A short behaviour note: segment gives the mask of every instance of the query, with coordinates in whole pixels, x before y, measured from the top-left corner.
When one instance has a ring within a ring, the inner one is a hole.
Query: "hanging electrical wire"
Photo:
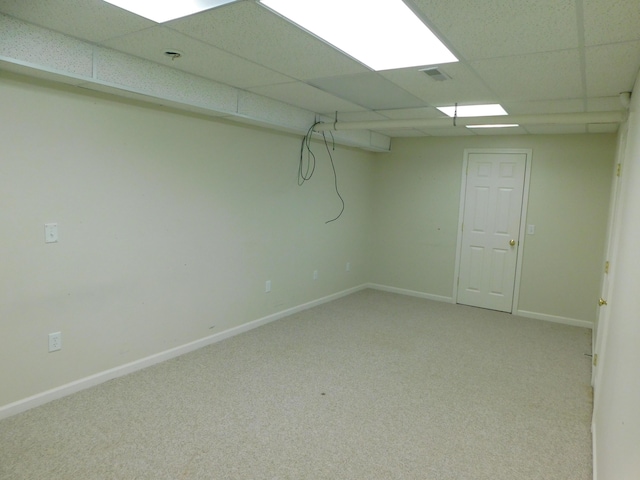
[[[322,122],[315,122],[308,130],[302,140],[300,154],[298,176],[298,185],[300,186],[304,184],[304,182],[310,180],[315,170],[316,163],[316,159],[311,149],[311,139],[315,126]],[[304,154],[305,148],[307,153],[306,158],[306,170],[303,174]]]
[[[316,126],[323,122],[315,122],[308,130],[301,143],[298,174],[298,185],[301,186],[307,181],[311,179],[315,171],[316,165],[316,157],[311,148],[311,140]],[[323,130],[322,136],[331,164],[334,176],[334,184],[336,193],[341,202],[342,206],[340,211],[336,217],[324,222],[327,224],[335,221],[341,217],[345,209],[345,202],[339,191],[338,184],[338,178],[332,153],[333,148],[335,152],[335,140],[331,131],[330,133],[332,140],[332,148],[330,149],[328,140]]]

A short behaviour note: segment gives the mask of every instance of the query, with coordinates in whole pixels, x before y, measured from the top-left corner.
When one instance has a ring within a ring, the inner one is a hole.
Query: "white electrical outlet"
[[[45,243],[54,243],[58,242],[58,224],[56,223],[48,223],[46,224],[45,225]]]
[[[269,293],[271,290],[271,280],[267,280],[265,283],[265,293]]]
[[[318,278],[318,270],[314,270],[313,275],[313,280],[317,280]]]
[[[53,352],[61,350],[62,345],[61,344],[62,341],[61,336],[61,332],[57,332],[53,333],[50,333],[48,337],[49,343],[49,352]]]
[[[346,270],[348,273],[351,269],[351,265],[350,262],[347,262],[346,265]]]

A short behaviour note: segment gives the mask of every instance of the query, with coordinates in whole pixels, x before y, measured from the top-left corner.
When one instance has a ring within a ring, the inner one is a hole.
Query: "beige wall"
[[[297,184],[300,137],[248,128],[78,92],[82,90],[39,83],[0,73],[0,266],[0,406],[87,376],[367,282],[367,245],[371,198],[371,153],[337,147],[334,154],[346,210],[341,220],[325,225],[340,209],[324,144],[315,144],[318,161],[315,177],[301,188]],[[63,350],[50,354],[47,350],[48,332],[62,331]],[[59,244],[44,243],[44,223],[59,223]],[[265,294],[265,280],[272,280],[272,293]],[[311,279],[314,270],[319,269],[319,280]],[[344,270],[347,261],[353,266],[349,273]]]
[[[593,322],[595,314],[595,302],[599,294],[612,167],[615,155],[615,134],[597,135],[518,136],[394,139],[392,153],[386,156],[378,155],[375,164],[374,187],[374,213],[372,282],[438,296],[452,298],[453,292],[462,166],[465,148],[520,148],[533,149],[527,223],[535,225],[535,235],[524,237],[524,251],[518,309],[546,316]]]
[[[338,292],[370,282],[445,297],[452,296],[462,161],[465,148],[533,148],[533,161],[529,217],[537,233],[526,240],[519,308],[563,317],[591,320],[598,287],[615,135],[586,136],[401,139],[394,142],[393,154],[374,154],[337,146],[334,157],[347,210],[339,221],[325,225],[340,209],[324,147],[317,142],[318,168],[312,181],[299,188],[296,182],[300,137],[159,109],[71,88],[0,73],[0,265],[0,406]],[[58,222],[61,240],[55,244],[44,244],[44,224]],[[63,350],[47,353],[47,333],[57,331],[63,333]],[[263,293],[267,279],[272,280],[272,293]],[[321,278],[311,279],[316,268]]]

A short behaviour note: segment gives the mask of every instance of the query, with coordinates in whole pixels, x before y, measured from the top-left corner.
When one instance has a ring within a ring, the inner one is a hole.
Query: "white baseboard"
[[[593,329],[593,323],[585,320],[574,319],[570,318],[539,313],[521,310],[516,310],[513,314],[519,316],[563,324],[567,325]]]
[[[524,317],[573,326],[593,329],[593,322],[565,317],[557,316],[522,310],[517,310],[512,314]],[[454,304],[456,303],[453,297],[449,297],[393,287],[384,285],[369,283],[364,287],[373,289],[406,295]]]
[[[361,285],[287,309],[215,334],[147,357],[80,379],[52,389],[0,407],[0,420],[80,391],[145,368],[168,360],[218,342],[288,316],[337,299],[367,288],[367,285]]]
[[[592,422],[591,430],[592,434],[592,466],[593,470],[592,477],[593,480],[597,480],[598,471],[597,468],[597,447],[596,449],[597,442],[596,427],[595,422]]]
[[[437,301],[448,303],[455,303],[453,298],[444,296],[436,295],[410,290],[377,284],[368,283],[370,284],[366,284],[366,288],[369,288],[388,292],[411,296],[432,300]]]

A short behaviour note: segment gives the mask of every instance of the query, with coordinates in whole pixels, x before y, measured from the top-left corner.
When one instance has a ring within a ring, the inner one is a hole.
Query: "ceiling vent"
[[[436,81],[444,81],[449,80],[452,78],[440,70],[439,69],[438,67],[431,67],[420,70],[420,71],[425,73],[428,77]]]

